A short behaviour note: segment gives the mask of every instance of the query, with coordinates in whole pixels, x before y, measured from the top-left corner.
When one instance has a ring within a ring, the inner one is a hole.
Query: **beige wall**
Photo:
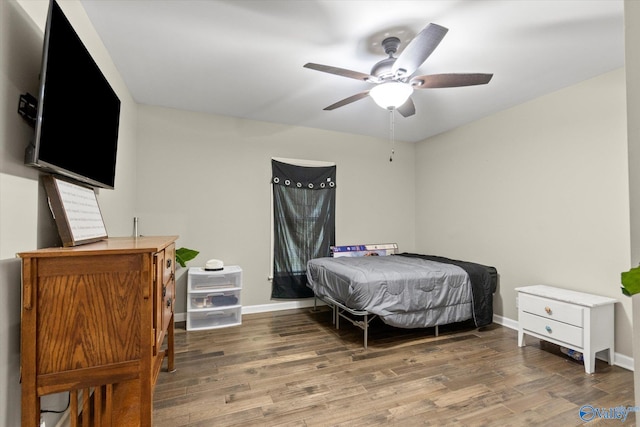
[[[621,301],[616,306],[616,352],[631,357],[631,301],[620,293],[620,272],[628,268],[630,256],[625,87],[625,72],[620,69],[499,113],[420,143],[417,148],[416,182],[416,246],[418,251],[440,254],[494,265],[500,274],[499,291],[494,300],[496,314],[517,321],[516,287],[537,284],[546,284],[613,297]]]
[[[138,195],[137,210],[140,217],[140,233],[145,234],[180,234],[178,245],[196,249],[202,253],[188,265],[201,266],[210,258],[222,259],[226,265],[240,265],[244,270],[242,300],[245,311],[277,303],[270,299],[271,286],[267,279],[270,271],[270,189],[271,157],[278,157],[336,162],[337,166],[336,239],[338,244],[397,242],[401,250],[410,251],[414,250],[414,145],[405,143],[396,143],[394,162],[389,162],[390,146],[388,141],[346,134],[153,107],[139,106]],[[186,269],[179,269],[176,311],[185,313]]]
[[[20,261],[14,256],[17,252],[59,244],[59,238],[48,208],[37,170],[24,166],[24,151],[33,136],[33,131],[16,112],[19,95],[28,92],[36,96],[41,62],[43,35],[49,0],[0,0],[0,7],[0,399],[0,426],[20,426],[19,350],[20,346]],[[78,0],[63,0],[59,3],[122,101],[122,108],[115,190],[100,190],[99,199],[109,235],[131,234],[135,200],[137,108]],[[66,395],[54,395],[43,399],[43,408],[52,409],[63,408],[66,404]],[[49,414],[44,417],[48,425],[54,425],[58,415]]]

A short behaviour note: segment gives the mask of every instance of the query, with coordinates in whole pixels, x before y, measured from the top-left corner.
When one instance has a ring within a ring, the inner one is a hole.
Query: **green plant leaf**
[[[182,247],[177,249],[176,250],[176,262],[182,267],[186,267],[186,262],[191,260],[195,258],[199,253],[199,251],[187,248]]]
[[[623,286],[623,294],[630,296],[640,292],[640,267],[636,267],[621,273],[621,282]]]

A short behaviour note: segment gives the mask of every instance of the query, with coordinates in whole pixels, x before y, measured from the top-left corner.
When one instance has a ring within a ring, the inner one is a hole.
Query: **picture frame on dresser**
[[[63,246],[70,247],[91,243],[106,239],[108,235],[99,205],[95,189],[51,175],[44,175],[42,179],[48,199],[48,203],[57,227]]]

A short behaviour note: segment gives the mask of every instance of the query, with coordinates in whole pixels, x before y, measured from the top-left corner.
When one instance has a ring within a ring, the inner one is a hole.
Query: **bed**
[[[313,291],[316,298],[324,302],[333,309],[335,327],[339,328],[340,317],[345,319],[364,330],[364,348],[367,344],[369,323],[377,317],[389,325],[401,328],[417,328],[434,327],[437,335],[439,326],[473,319],[476,327],[482,327],[493,323],[493,298],[497,285],[497,271],[494,267],[436,256],[411,253],[389,254],[372,251],[363,251],[364,257],[352,252],[347,256],[334,252],[332,257],[312,259],[307,264],[308,285]]]

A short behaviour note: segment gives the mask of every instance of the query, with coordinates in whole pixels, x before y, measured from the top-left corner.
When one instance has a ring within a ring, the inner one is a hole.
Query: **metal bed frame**
[[[332,308],[332,322],[338,331],[339,327],[341,317],[364,331],[364,348],[368,349],[368,335],[369,323],[375,319],[379,315],[372,314],[365,310],[355,310],[343,304],[328,296],[319,296],[314,294],[314,311],[317,311],[317,301],[320,300]],[[364,320],[357,320],[345,314],[346,312],[353,316],[362,316]],[[439,334],[438,325],[434,325],[436,338]]]

